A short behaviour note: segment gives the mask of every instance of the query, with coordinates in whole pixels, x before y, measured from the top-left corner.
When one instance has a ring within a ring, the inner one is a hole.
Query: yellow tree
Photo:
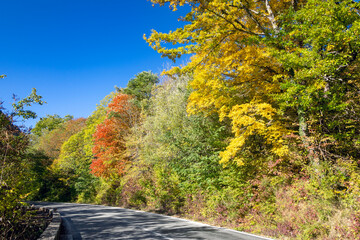
[[[282,120],[281,114],[272,95],[281,92],[279,81],[283,71],[281,64],[269,54],[269,50],[262,39],[274,39],[279,31],[278,16],[287,9],[298,7],[299,1],[268,1],[214,0],[210,1],[200,0],[151,0],[161,5],[168,3],[173,10],[186,4],[190,5],[191,10],[182,20],[187,23],[183,27],[168,33],[160,33],[153,30],[152,34],[146,39],[150,45],[164,56],[174,60],[184,54],[193,54],[190,62],[183,68],[174,68],[167,73],[172,74],[182,71],[193,71],[194,79],[190,84],[195,91],[189,96],[188,113],[204,112],[208,113],[217,112],[221,120],[230,119],[234,135],[225,151],[221,152],[221,162],[225,164],[232,161],[240,165],[244,164],[244,154],[248,144],[248,140],[254,136],[258,136],[259,144],[266,146],[268,153],[280,157],[285,156],[288,150],[283,137],[289,133]],[[176,48],[168,48],[163,43],[182,44]]]

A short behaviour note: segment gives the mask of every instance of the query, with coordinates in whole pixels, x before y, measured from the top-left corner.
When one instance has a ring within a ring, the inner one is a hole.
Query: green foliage
[[[140,73],[139,73],[132,79],[128,81],[127,87],[121,90],[124,93],[130,95],[134,97],[135,104],[139,107],[143,106],[144,108],[146,105],[146,100],[149,100],[153,86],[159,82],[159,80],[158,76],[150,71],[144,71]]]
[[[207,118],[197,115],[189,116],[186,112],[187,99],[190,92],[187,88],[189,77],[178,77],[173,79],[169,79],[155,89],[150,102],[149,114],[144,121],[143,126],[146,133],[142,140],[141,157],[152,164],[166,163],[172,168],[181,179],[181,184],[185,188],[206,188],[217,185],[222,167],[218,163],[218,153],[225,145],[221,142],[226,136],[226,127],[221,126],[215,116]]]
[[[90,170],[89,168],[93,156],[91,152],[86,152],[86,144],[92,144],[87,142],[85,134],[93,134],[86,129],[86,128],[78,133],[70,137],[62,146],[60,155],[56,165],[60,172],[69,178],[69,183],[75,190],[78,197],[78,201],[84,202],[88,202],[92,201],[95,193],[95,187],[97,180],[94,176],[90,174]]]
[[[31,105],[36,104],[42,105],[46,103],[46,102],[42,100],[42,96],[41,96],[37,94],[37,90],[34,88],[33,87],[31,94],[23,99],[12,104],[13,109],[14,111],[12,114],[12,116],[18,116],[24,118],[24,119],[35,118],[37,117],[36,113],[30,110],[25,109],[26,107],[30,107]]]
[[[57,128],[62,124],[68,121],[73,119],[73,116],[67,115],[63,118],[56,114],[52,115],[47,115],[46,117],[42,118],[37,122],[35,126],[31,131],[34,135],[39,136],[39,137]]]
[[[174,213],[178,213],[180,209],[183,205],[184,197],[181,191],[179,178],[176,173],[171,170],[171,168],[164,167],[158,166],[160,167],[155,167],[153,174],[154,174],[154,182],[152,195],[150,195],[153,199],[150,198],[150,201],[153,200],[156,209],[158,209],[162,212],[173,214]]]
[[[44,152],[48,156],[53,160],[59,157],[60,152],[62,144],[69,138],[74,134],[80,131],[85,125],[86,119],[82,118],[73,119],[57,125],[57,127],[50,131],[44,131],[40,137],[34,137],[32,142],[34,148]]]
[[[281,80],[282,93],[273,95],[279,103],[279,107],[292,122],[298,121],[301,126],[299,130],[303,144],[308,148],[314,148],[309,151],[313,160],[320,159],[328,161],[336,156],[350,156],[358,159],[360,150],[356,144],[359,134],[359,108],[360,104],[358,91],[359,87],[359,75],[357,70],[359,66],[358,54],[360,50],[360,30],[359,3],[351,1],[323,1],[310,0],[298,11],[289,10],[281,16],[281,21],[284,26],[275,42],[269,44],[273,46],[272,53],[283,66],[285,73],[277,77]]]

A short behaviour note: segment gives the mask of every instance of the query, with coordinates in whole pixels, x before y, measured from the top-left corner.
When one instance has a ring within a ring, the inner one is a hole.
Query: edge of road
[[[174,219],[181,220],[185,222],[193,223],[201,225],[219,229],[228,231],[236,233],[240,233],[246,235],[250,237],[255,237],[259,239],[266,240],[275,240],[270,238],[262,236],[249,233],[241,231],[231,229],[217,226],[212,225],[204,223],[186,219],[183,218],[166,215],[143,211],[142,210],[138,210],[130,209],[136,212],[140,212],[147,213],[155,215],[164,216],[168,218]],[[83,204],[86,205],[92,205],[90,204]],[[100,206],[102,206],[101,204]]]

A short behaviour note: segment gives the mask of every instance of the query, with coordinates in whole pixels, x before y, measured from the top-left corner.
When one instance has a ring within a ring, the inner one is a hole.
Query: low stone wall
[[[47,227],[40,237],[39,240],[58,240],[60,237],[61,219],[61,218],[60,214],[56,212],[52,209],[48,210],[51,212],[52,212],[53,217],[51,222]]]

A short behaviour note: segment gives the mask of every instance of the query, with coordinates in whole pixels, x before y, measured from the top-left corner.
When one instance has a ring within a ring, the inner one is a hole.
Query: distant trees
[[[46,117],[42,118],[37,122],[35,126],[31,131],[33,134],[39,137],[59,127],[59,125],[60,125],[68,121],[73,119],[73,116],[68,115],[63,118],[56,114],[52,115],[47,115]]]
[[[143,71],[135,76],[133,79],[129,80],[129,81],[126,88],[122,89],[122,92],[126,94],[130,95],[134,98],[135,102],[134,102],[137,107],[141,107],[141,101],[150,99],[153,86],[159,82],[159,80],[158,76],[150,71]]]
[[[39,137],[34,138],[36,147],[39,150],[44,151],[44,153],[52,159],[55,159],[59,157],[62,144],[70,137],[82,129],[85,125],[86,119],[82,118],[75,119],[71,116],[66,116],[62,118],[51,116],[41,119],[35,126],[35,130],[34,134]],[[40,133],[38,131],[41,128]],[[45,124],[48,123],[48,125]],[[42,135],[36,135],[40,134]]]
[[[111,93],[102,100],[97,106],[95,111],[87,118],[82,127],[62,143],[59,155],[50,168],[52,174],[58,178],[61,178],[62,182],[68,190],[72,201],[89,202],[93,202],[96,195],[96,187],[100,185],[99,180],[90,173],[90,165],[94,157],[92,150],[94,145],[93,134],[95,133],[97,125],[104,121],[106,115],[108,102],[109,103],[115,94]]]

